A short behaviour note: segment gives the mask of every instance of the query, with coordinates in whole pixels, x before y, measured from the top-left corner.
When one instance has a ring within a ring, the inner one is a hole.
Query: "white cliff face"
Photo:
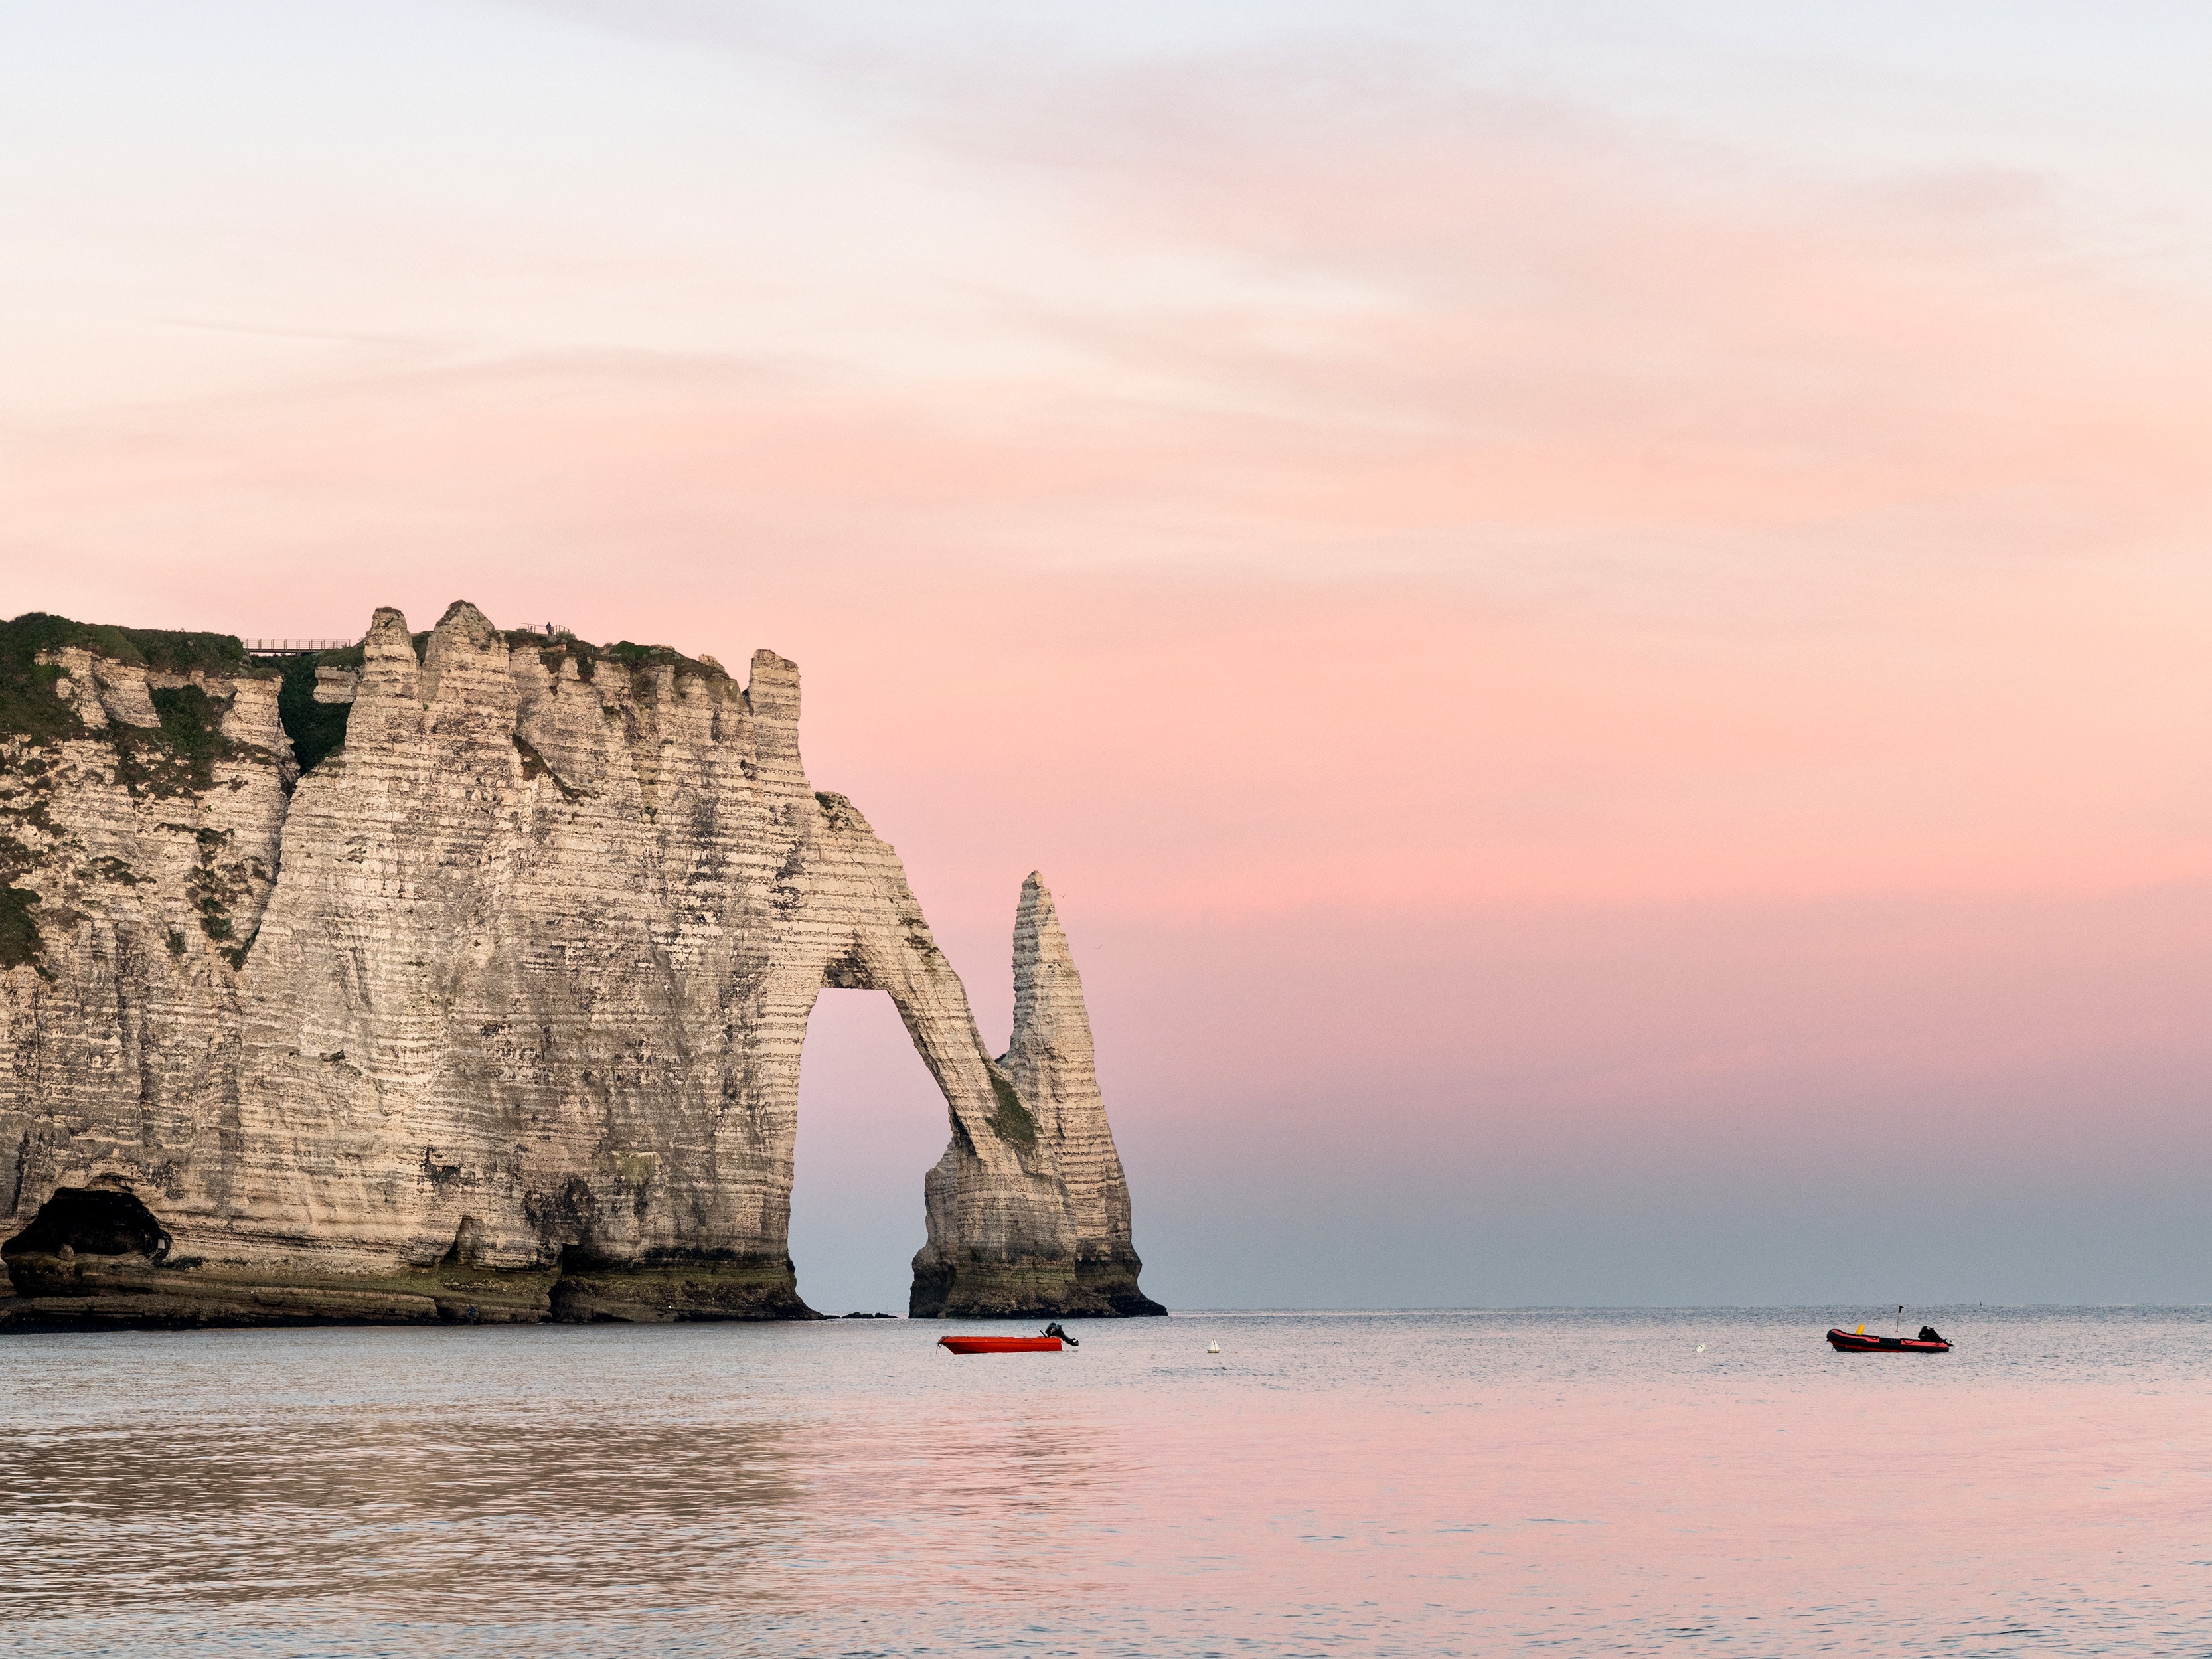
[[[25,923],[25,959],[0,957],[0,1216],[30,1217],[53,1188],[79,1176],[158,1188],[213,1146],[235,1101],[239,1024],[238,969],[273,885],[291,753],[278,720],[274,681],[196,673],[173,676],[64,648],[47,654],[56,696],[76,720],[76,732],[50,744],[0,733],[0,875]],[[166,701],[186,753],[166,743],[155,696]]]
[[[800,1050],[814,999],[825,984],[889,992],[947,1099],[954,1145],[932,1178],[928,1310],[967,1315],[1085,1310],[1085,1226],[1102,1187],[1087,1150],[1076,1201],[1060,1149],[1092,1147],[1104,1125],[1036,1097],[991,1059],[893,853],[843,798],[813,792],[799,758],[797,671],[763,651],[742,690],[716,666],[655,652],[633,663],[564,642],[520,641],[458,604],[418,649],[397,611],[377,613],[356,677],[325,666],[302,696],[349,707],[342,746],[296,781],[269,678],[209,685],[231,745],[202,786],[155,809],[120,783],[94,722],[151,713],[159,690],[82,652],[61,665],[82,733],[5,750],[18,815],[48,825],[15,886],[35,896],[40,957],[3,973],[9,1048],[0,1114],[0,1220],[21,1304],[82,1302],[85,1316],[157,1319],[804,1316],[786,1246]],[[143,1201],[167,1238],[166,1259],[52,1252],[65,1212]],[[155,872],[133,885],[98,873],[125,852]],[[179,955],[173,921],[196,927]]]

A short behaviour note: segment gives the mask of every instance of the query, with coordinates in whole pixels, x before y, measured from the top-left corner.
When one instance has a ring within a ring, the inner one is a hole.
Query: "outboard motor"
[[[1042,1335],[1059,1339],[1071,1347],[1079,1347],[1079,1341],[1068,1334],[1057,1322],[1048,1324],[1042,1332]]]

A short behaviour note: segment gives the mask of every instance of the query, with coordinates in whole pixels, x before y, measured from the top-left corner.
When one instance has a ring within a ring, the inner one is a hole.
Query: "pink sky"
[[[465,596],[507,624],[547,619],[734,660],[769,645],[801,664],[816,786],[849,793],[901,849],[995,1037],[1006,1015],[1006,935],[1021,875],[1041,866],[1058,892],[1091,989],[1139,1242],[1170,1301],[1526,1303],[1900,1296],[2198,1297],[2212,849],[2203,760],[2211,427],[2203,118],[2169,69],[2193,27],[2130,12],[1992,45],[1954,19],[1893,56],[1752,8],[1535,8],[1451,24],[1424,11],[1325,8],[1085,21],[989,9],[844,33],[773,7],[380,9],[374,19],[225,3],[0,23],[0,229],[18,255],[0,332],[8,614],[34,608],[138,624],[343,635],[397,603],[421,626]],[[943,1135],[881,1021],[834,1012],[811,1074],[800,1224],[848,1300],[894,1301],[919,1234],[918,1175]],[[849,1247],[860,1216],[909,1205],[915,1241]]]

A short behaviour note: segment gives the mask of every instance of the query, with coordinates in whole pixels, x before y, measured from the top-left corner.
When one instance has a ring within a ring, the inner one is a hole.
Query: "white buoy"
[[[1695,1351],[1699,1353],[1705,1352],[1705,1345],[1698,1345]]]
[[[1206,1352],[1210,1354],[1218,1354],[1221,1352],[1218,1342],[1209,1343]]]

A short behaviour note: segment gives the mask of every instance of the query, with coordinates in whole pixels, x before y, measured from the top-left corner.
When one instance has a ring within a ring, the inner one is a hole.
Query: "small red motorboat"
[[[1932,1340],[1869,1335],[1862,1332],[1845,1332],[1838,1328],[1830,1328],[1826,1338],[1833,1349],[1840,1352],[1887,1352],[1942,1353],[1950,1352],[1952,1346],[1948,1340],[1939,1338]]]
[[[992,1353],[1042,1352],[1060,1352],[1063,1346],[1060,1339],[1054,1337],[945,1336],[939,1339],[939,1345],[957,1355]]]
[[[1038,1335],[1025,1337],[975,1336],[947,1336],[939,1339],[939,1345],[957,1355],[1006,1352],[1060,1352],[1064,1345],[1069,1347],[1080,1346],[1077,1339],[1068,1334],[1058,1322],[1048,1323]]]

